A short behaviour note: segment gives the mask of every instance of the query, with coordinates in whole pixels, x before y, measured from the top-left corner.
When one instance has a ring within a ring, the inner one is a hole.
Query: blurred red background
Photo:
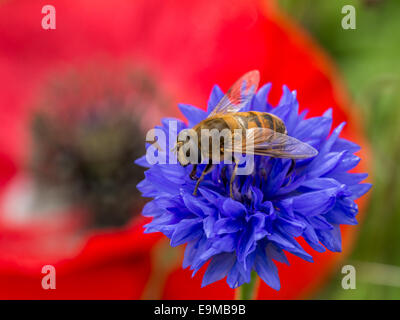
[[[22,217],[16,208],[26,200],[27,188],[24,184],[14,192],[16,183],[23,177],[29,180],[33,177],[27,165],[32,154],[31,120],[41,95],[46,92],[49,78],[60,78],[69,70],[83,70],[93,65],[112,71],[108,84],[125,75],[125,69],[139,69],[152,79],[167,103],[161,107],[146,108],[140,105],[132,110],[132,114],[146,115],[142,131],[156,124],[162,116],[178,116],[176,102],[183,102],[204,107],[213,84],[217,83],[225,90],[240,75],[251,69],[260,69],[263,84],[271,81],[273,85],[270,97],[274,103],[278,101],[283,83],[297,92],[301,110],[309,109],[309,116],[321,115],[327,108],[333,108],[334,127],[343,121],[348,122],[342,135],[363,146],[360,155],[363,160],[356,171],[365,172],[370,160],[367,146],[362,135],[360,120],[332,63],[308,36],[279,11],[273,1],[205,1],[195,0],[188,2],[167,0],[133,1],[83,1],[75,2],[55,0],[51,4],[56,8],[57,30],[43,30],[41,26],[41,7],[47,3],[26,1],[6,1],[0,4],[0,117],[2,125],[0,133],[0,299],[138,299],[142,298],[187,299],[232,299],[235,293],[222,281],[200,289],[202,271],[192,279],[188,270],[182,270],[180,262],[183,248],[171,249],[161,235],[143,234],[144,219],[135,211],[125,227],[87,228],[79,218],[82,208],[77,204],[56,207],[44,214],[25,207]],[[303,247],[315,257],[315,262],[311,264],[289,254],[290,266],[278,264],[282,287],[278,293],[261,283],[258,294],[259,299],[290,299],[311,297],[326,280],[337,264],[350,252],[358,227],[342,227],[343,253],[316,253],[302,241]],[[55,266],[57,274],[57,290],[45,290],[41,288],[42,267],[49,264]],[[358,202],[362,214],[366,197]],[[119,105],[112,110],[119,113]],[[100,71],[97,77],[105,77]]]

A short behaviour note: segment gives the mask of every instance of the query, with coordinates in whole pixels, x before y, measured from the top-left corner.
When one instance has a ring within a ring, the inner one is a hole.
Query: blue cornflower
[[[293,170],[290,159],[285,159],[256,156],[254,172],[250,175],[236,177],[233,187],[234,199],[229,198],[229,185],[224,178],[232,173],[233,165],[218,164],[214,170],[208,174],[200,185],[198,195],[192,195],[196,183],[189,176],[192,166],[183,167],[179,164],[149,164],[144,156],[135,162],[147,168],[144,180],[137,185],[144,197],[155,198],[144,206],[143,215],[154,219],[146,227],[146,233],[161,232],[171,239],[171,247],[187,243],[182,267],[190,267],[194,274],[210,260],[202,282],[203,286],[227,277],[228,286],[235,288],[249,282],[253,269],[272,288],[279,290],[280,284],[277,268],[273,260],[288,264],[285,250],[312,263],[312,256],[301,247],[295,238],[302,236],[315,251],[322,252],[326,250],[341,252],[340,224],[355,225],[358,208],[354,200],[366,193],[372,185],[362,182],[368,174],[347,172],[358,164],[361,159],[353,154],[361,148],[357,145],[338,136],[346,123],[341,124],[329,135],[332,123],[332,110],[326,111],[322,116],[306,119],[306,111],[299,114],[296,92],[291,92],[285,85],[279,105],[273,108],[266,100],[272,84],[265,84],[242,111],[258,111],[272,113],[284,121],[289,135],[311,145],[319,152],[316,157],[297,161]],[[206,118],[224,95],[219,86],[214,86],[209,99],[207,112],[190,105],[179,105],[181,111],[188,120],[188,124],[173,118],[163,119],[160,127],[168,138],[172,121],[177,132],[192,127]],[[166,150],[174,146],[176,141],[167,141]],[[205,166],[199,165],[199,173]]]

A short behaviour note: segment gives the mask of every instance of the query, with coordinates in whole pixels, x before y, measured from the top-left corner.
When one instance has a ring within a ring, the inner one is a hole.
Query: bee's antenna
[[[177,153],[177,144],[175,144],[175,145],[171,150],[176,156]]]

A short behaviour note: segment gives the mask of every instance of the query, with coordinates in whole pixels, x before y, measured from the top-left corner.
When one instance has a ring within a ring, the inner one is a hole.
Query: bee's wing
[[[318,152],[315,148],[293,137],[280,133],[268,128],[252,128],[246,130],[245,140],[239,146],[231,145],[224,149],[230,152],[236,152],[241,153],[267,156],[280,158],[303,159],[316,156]],[[246,142],[248,143],[248,147],[246,149]]]
[[[259,83],[260,77],[259,71],[254,70],[247,73],[234,83],[233,85],[221,99],[216,106],[208,116],[208,118],[214,116],[218,114],[222,114],[238,112],[242,108],[250,101],[257,89]]]

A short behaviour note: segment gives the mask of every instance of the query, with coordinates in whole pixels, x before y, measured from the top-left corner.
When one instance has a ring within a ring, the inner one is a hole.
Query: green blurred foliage
[[[368,211],[362,225],[354,228],[360,228],[360,235],[353,254],[344,264],[353,264],[357,271],[357,290],[344,290],[341,286],[342,275],[340,269],[336,270],[330,284],[316,297],[324,299],[400,299],[400,145],[400,0],[280,0],[281,6],[311,34],[336,62],[360,111],[365,126],[366,134],[372,146],[374,164],[373,173],[373,186]],[[341,13],[343,5],[353,5],[356,10],[356,30],[344,30],[341,25],[342,18],[346,15]]]

